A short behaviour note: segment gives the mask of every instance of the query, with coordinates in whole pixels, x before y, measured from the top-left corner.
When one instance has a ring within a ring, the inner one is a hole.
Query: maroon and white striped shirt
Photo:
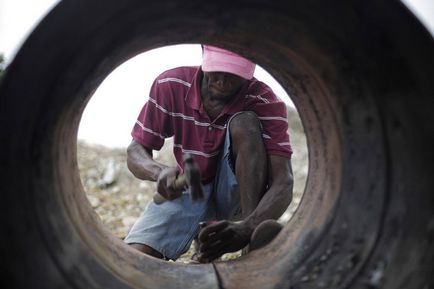
[[[160,150],[164,143],[165,138],[174,136],[174,144],[173,151],[181,171],[183,169],[182,160],[183,152],[192,154],[201,171],[202,180],[205,184],[211,182],[215,176],[220,151],[224,142],[227,124],[231,116],[240,111],[253,111],[259,116],[263,129],[263,139],[268,154],[291,158],[292,151],[287,131],[288,125],[286,106],[272,91],[267,85],[255,79],[250,80],[224,109],[217,118],[211,120],[204,109],[201,101],[200,90],[201,79],[203,74],[200,67],[179,67],[162,73],[153,83],[148,100],[142,109],[132,131],[132,137],[146,148],[153,150]]]

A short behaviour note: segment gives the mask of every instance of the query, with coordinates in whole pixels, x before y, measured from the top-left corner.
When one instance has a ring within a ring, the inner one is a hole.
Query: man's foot
[[[274,220],[268,220],[264,221],[256,227],[251,237],[251,240],[248,247],[250,252],[251,251],[252,251],[263,247],[272,241],[278,234],[282,229],[283,225]]]

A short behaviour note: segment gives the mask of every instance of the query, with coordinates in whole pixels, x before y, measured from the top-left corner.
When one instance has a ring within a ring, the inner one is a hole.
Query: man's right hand
[[[174,187],[174,183],[178,176],[180,172],[179,171],[176,167],[168,167],[164,169],[163,169],[159,175],[157,181],[157,189],[158,193],[168,200],[172,200],[177,198],[181,196],[182,194],[183,189],[175,189]]]

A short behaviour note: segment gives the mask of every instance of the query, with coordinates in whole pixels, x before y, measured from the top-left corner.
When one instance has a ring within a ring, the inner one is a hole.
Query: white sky
[[[166,47],[150,51],[137,56],[121,65],[108,76],[97,90],[87,106],[82,118],[78,137],[89,142],[101,144],[112,147],[124,147],[128,145],[131,139],[130,134],[131,129],[139,112],[147,97],[151,83],[156,76],[163,71],[180,65],[200,65],[201,59],[201,50],[199,45],[177,45],[179,46]],[[60,1],[56,0],[0,0],[0,52],[5,55],[7,63],[11,61],[22,43],[34,27],[53,6]],[[434,35],[434,0],[406,0],[404,1]],[[289,98],[281,86],[266,72],[258,66],[254,76],[268,84],[276,94],[291,105]]]

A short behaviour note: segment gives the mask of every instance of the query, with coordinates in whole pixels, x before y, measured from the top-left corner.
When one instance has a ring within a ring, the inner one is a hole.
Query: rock
[[[100,205],[100,201],[99,198],[98,198],[95,196],[88,196],[88,199],[92,207],[95,208],[99,206]]]
[[[111,185],[116,181],[117,175],[116,163],[115,162],[113,159],[109,159],[109,160],[106,166],[105,171],[102,178],[99,183],[99,186],[103,188]]]
[[[124,217],[122,220],[122,224],[126,227],[130,228],[135,222],[137,219],[137,218],[129,216],[128,217]]]
[[[147,199],[144,194],[140,193],[138,193],[136,197],[136,201],[138,202],[142,202],[146,200]]]
[[[119,186],[115,186],[110,189],[110,193],[116,194],[120,192],[121,190]]]

